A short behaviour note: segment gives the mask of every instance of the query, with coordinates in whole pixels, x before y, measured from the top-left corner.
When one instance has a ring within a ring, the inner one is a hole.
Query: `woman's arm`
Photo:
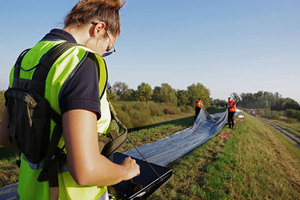
[[[115,184],[121,181],[130,179],[140,174],[139,167],[134,160],[128,157],[123,163],[122,165],[115,164],[102,155],[100,154],[98,146],[97,123],[97,118],[95,113],[87,110],[78,109],[76,110],[71,110],[64,113],[62,117],[63,127],[63,132],[66,145],[68,164],[70,172],[76,182],[80,185],[93,185],[106,186]]]
[[[9,127],[8,129],[9,121],[7,107],[5,106],[3,111],[1,124],[0,131],[0,145],[2,145],[13,148],[18,148],[10,141],[9,136]]]

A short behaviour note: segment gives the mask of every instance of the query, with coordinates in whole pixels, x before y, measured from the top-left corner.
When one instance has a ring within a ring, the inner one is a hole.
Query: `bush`
[[[181,112],[186,113],[190,113],[194,111],[194,108],[191,106],[181,106],[180,109]]]
[[[132,110],[130,113],[130,117],[132,126],[134,127],[138,127],[146,125],[149,119],[149,114],[141,112],[136,110]]]
[[[286,117],[291,118],[298,119],[296,120],[300,121],[300,111],[298,110],[291,109],[287,109],[285,112]]]
[[[129,114],[132,110],[136,110],[140,112],[145,114],[150,115],[150,111],[149,107],[146,102],[138,102],[136,103],[130,104],[131,110],[130,108]]]
[[[164,114],[163,109],[162,111],[162,106],[159,104],[151,102],[149,105],[150,106],[149,108],[151,117],[152,116],[163,116]]]
[[[178,107],[167,104],[161,103],[156,103],[152,101],[144,102],[124,101],[120,101],[118,102],[114,102],[113,104],[116,111],[120,120],[129,128],[132,128],[144,126],[149,124],[151,120],[151,117],[155,117],[167,115],[173,115],[183,113],[183,112],[188,113],[193,113],[193,109],[195,109],[191,106],[186,106]]]
[[[180,109],[177,107],[173,106],[163,105],[163,110],[164,114],[169,114],[173,115],[181,113]]]
[[[129,106],[127,105],[129,104],[123,104],[121,107],[122,111],[126,112],[130,110]]]
[[[259,115],[264,117],[266,114],[266,109],[258,109],[258,115]]]
[[[117,115],[120,120],[127,128],[131,128],[133,127],[131,119],[128,113],[125,112],[121,110],[117,110],[116,108]]]
[[[284,120],[286,123],[293,124],[298,122],[300,120],[298,120],[294,118],[288,118]]]
[[[272,111],[269,109],[259,109],[258,111],[259,115],[260,115],[266,118],[271,119],[279,120],[283,114],[283,112],[279,111]]]
[[[143,102],[120,102],[122,101],[114,103],[114,105],[115,109],[118,114],[118,116],[123,123],[129,128],[139,127],[140,126],[144,126],[149,120],[151,114],[150,107],[154,107],[154,103],[148,102],[149,103]],[[158,106],[160,105],[155,105]]]
[[[270,120],[271,119],[279,120],[280,119],[280,115],[275,113],[271,113],[271,114],[270,118],[271,116]]]

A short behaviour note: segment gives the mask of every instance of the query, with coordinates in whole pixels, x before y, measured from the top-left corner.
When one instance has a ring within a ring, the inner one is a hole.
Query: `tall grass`
[[[282,111],[272,111],[269,109],[259,109],[258,112],[259,115],[268,119],[274,119],[278,120],[282,117],[284,116],[284,112]]]
[[[258,109],[260,110],[258,112],[260,116],[270,119],[279,120],[283,120],[287,122],[288,123],[295,123],[300,121],[300,112],[299,110],[289,109],[280,111],[276,111],[268,109]]]
[[[143,126],[151,124],[153,122],[153,118],[160,117],[164,117],[170,115],[183,115],[187,114],[192,115],[194,109],[190,106],[178,107],[162,103],[155,103],[151,101],[145,102],[127,102],[129,101],[124,102],[120,101],[121,102],[117,102],[113,103],[115,109],[118,114],[118,116],[123,123],[129,128],[131,128]]]

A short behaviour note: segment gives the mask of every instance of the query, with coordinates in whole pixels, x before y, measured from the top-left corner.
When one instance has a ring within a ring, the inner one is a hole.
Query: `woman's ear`
[[[92,36],[96,37],[100,35],[98,34],[103,34],[103,31],[105,31],[106,25],[104,22],[100,22],[98,23],[92,27],[92,28],[91,32]]]

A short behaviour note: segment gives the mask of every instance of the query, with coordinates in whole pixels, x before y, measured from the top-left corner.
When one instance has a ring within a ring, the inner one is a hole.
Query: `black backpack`
[[[49,71],[54,62],[68,49],[77,45],[76,43],[64,42],[53,47],[44,55],[43,55],[38,64],[29,70],[35,70],[35,71],[31,80],[20,78],[20,71],[23,70],[21,66],[22,59],[30,49],[23,51],[16,61],[14,72],[14,78],[12,86],[5,93],[5,104],[8,110],[9,120],[10,140],[16,145],[27,160],[34,164],[44,161],[44,165],[39,177],[38,180],[43,181],[49,180],[49,177],[54,178],[48,174],[51,169],[55,170],[57,161],[62,160],[66,158],[62,150],[57,147],[59,141],[62,134],[61,120],[61,116],[52,109],[48,101],[44,98],[45,88],[45,82]],[[56,124],[50,141],[50,122],[51,118]],[[55,183],[58,180],[54,180]]]
[[[21,61],[25,55],[30,49],[25,50],[18,58],[15,65],[13,85],[5,93],[5,104],[8,109],[9,119],[10,138],[23,154],[27,160],[34,164],[44,161],[44,166],[38,178],[40,182],[49,180],[49,187],[58,187],[57,169],[59,164],[64,164],[66,161],[66,156],[62,149],[59,149],[57,146],[62,134],[61,116],[52,109],[48,101],[44,98],[45,88],[45,82],[49,71],[54,62],[68,49],[79,44],[69,42],[65,42],[57,45],[52,48],[42,57],[37,65],[29,70],[36,69],[31,80],[20,78],[20,71],[25,69],[21,69]],[[104,156],[109,157],[124,143],[127,138],[127,128],[120,122],[112,106],[109,102],[112,118],[109,134],[105,136],[101,135],[98,136],[99,150]],[[50,141],[50,122],[51,118],[56,124]]]

